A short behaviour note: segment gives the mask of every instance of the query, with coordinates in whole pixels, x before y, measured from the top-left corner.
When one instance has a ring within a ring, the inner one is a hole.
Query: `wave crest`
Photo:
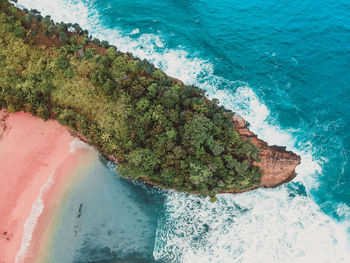
[[[303,183],[308,194],[304,195],[291,191],[293,183],[274,189],[260,189],[253,192],[236,195],[219,195],[219,200],[214,204],[195,196],[172,192],[168,193],[165,204],[166,213],[163,218],[159,221],[154,250],[154,258],[164,259],[168,262],[240,262],[312,262],[316,260],[320,262],[341,262],[350,257],[346,247],[346,232],[342,226],[323,213],[309,194],[310,189],[317,187],[317,178],[322,172],[323,158],[315,159],[315,150],[310,142],[301,143],[296,140],[296,130],[282,130],[271,116],[269,109],[258,97],[247,83],[227,80],[215,75],[213,64],[206,60],[193,57],[183,48],[169,49],[161,36],[152,34],[137,34],[138,38],[134,39],[128,34],[109,28],[101,23],[102,19],[92,5],[78,0],[48,2],[41,0],[18,0],[19,4],[40,10],[44,15],[51,14],[55,21],[77,22],[98,38],[107,40],[117,46],[121,51],[130,52],[141,58],[146,58],[171,76],[181,79],[186,84],[194,84],[206,90],[209,98],[218,98],[223,106],[238,113],[250,123],[251,130],[268,143],[283,145],[302,156],[301,164],[297,168],[297,176],[294,182]],[[339,213],[346,214],[347,208],[340,205]]]
[[[319,207],[307,196],[297,194],[292,196],[293,191],[286,186],[275,189],[260,189],[255,191],[237,195],[219,195],[218,201],[214,204],[195,196],[172,192],[167,195],[165,216],[159,221],[159,225],[154,252],[155,259],[167,262],[187,262],[196,263],[219,262],[223,263],[238,262],[344,262],[350,257],[346,247],[346,235],[343,229],[330,218],[320,211]]]

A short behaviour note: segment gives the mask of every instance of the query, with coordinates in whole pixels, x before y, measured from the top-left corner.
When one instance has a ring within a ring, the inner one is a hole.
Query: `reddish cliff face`
[[[271,188],[276,187],[282,184],[290,181],[295,178],[296,175],[295,170],[296,166],[300,164],[301,157],[290,151],[286,151],[286,147],[274,146],[276,145],[270,146],[265,142],[257,138],[257,136],[248,129],[246,121],[242,118],[236,115],[232,117],[235,126],[235,130],[245,139],[250,139],[252,143],[261,149],[259,156],[262,162],[253,162],[253,164],[261,168],[263,175],[261,181],[261,185],[264,187]]]
[[[253,162],[253,164],[261,168],[263,175],[261,181],[261,186],[268,188],[272,188],[288,182],[295,178],[296,174],[295,172],[296,166],[300,164],[301,157],[290,151],[286,151],[286,147],[276,146],[270,146],[265,142],[261,140],[253,133],[248,129],[246,121],[242,118],[236,115],[232,117],[234,123],[235,129],[244,139],[250,139],[253,144],[260,148],[260,152],[259,156],[262,162]],[[0,110],[0,140],[6,129],[6,120],[9,114],[6,110]],[[86,142],[87,142],[87,139],[70,129],[72,135]],[[257,187],[240,191],[236,191],[231,193],[238,193],[256,189]],[[117,163],[117,159],[113,156],[106,156],[115,163]]]
[[[1,139],[5,132],[7,128],[6,124],[6,120],[9,115],[9,113],[5,110],[0,109],[0,139]]]
[[[260,148],[260,152],[259,156],[262,162],[253,162],[253,164],[261,168],[263,175],[261,181],[261,186],[268,188],[273,188],[290,181],[295,178],[296,175],[295,170],[296,166],[300,164],[301,157],[290,151],[286,151],[286,147],[276,146],[277,145],[270,146],[265,142],[257,138],[257,136],[248,129],[246,121],[237,115],[232,117],[236,131],[245,139],[250,139],[253,144]],[[87,139],[81,135],[70,129],[69,130],[74,137],[78,137],[79,139],[88,143]],[[253,190],[257,188],[256,186],[248,189],[230,192],[227,193],[240,193]],[[117,164],[118,164],[116,156],[110,155],[106,155],[107,158]],[[151,185],[158,185],[148,181],[146,178],[142,180]]]

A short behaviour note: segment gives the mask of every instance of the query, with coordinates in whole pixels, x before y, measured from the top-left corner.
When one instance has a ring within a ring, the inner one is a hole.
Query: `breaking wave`
[[[187,262],[196,263],[219,262],[314,262],[345,262],[349,256],[346,245],[346,233],[343,228],[322,212],[318,206],[306,195],[300,194],[287,186],[283,186],[276,189],[260,189],[256,191],[235,195],[219,195],[218,201],[214,204],[195,196],[172,192],[168,194],[166,202],[166,215],[159,223],[154,253],[155,258],[168,262]]]
[[[46,182],[41,186],[39,195],[34,202],[29,216],[26,221],[24,225],[23,235],[20,250],[16,253],[15,263],[20,263],[25,262],[26,254],[30,246],[32,238],[33,233],[37,225],[39,218],[43,211],[45,207],[44,200],[45,194],[51,189],[55,182],[55,176],[57,168],[59,168],[64,161],[70,154],[70,152],[62,159],[64,160],[59,161],[57,166],[53,170],[49,176]]]
[[[75,139],[70,143],[70,152],[73,153],[78,149],[84,149],[92,151],[96,151],[94,147],[91,146],[77,138],[73,138]]]
[[[188,84],[194,84],[206,90],[208,98],[219,98],[222,105],[238,113],[250,123],[252,131],[270,144],[284,145],[302,156],[301,164],[297,169],[298,176],[292,183],[273,189],[262,189],[237,195],[219,195],[218,201],[213,204],[208,201],[195,196],[173,192],[167,192],[165,204],[165,215],[159,220],[154,250],[155,259],[175,262],[312,262],[316,259],[320,262],[342,262],[349,258],[349,250],[347,246],[347,236],[345,226],[323,213],[310,194],[309,190],[317,186],[317,179],[322,173],[322,157],[315,158],[315,150],[310,142],[302,143],[296,141],[295,130],[282,130],[276,121],[271,118],[269,109],[258,97],[247,83],[227,80],[215,75],[213,65],[209,61],[191,56],[184,48],[170,49],[161,35],[149,34],[142,34],[138,28],[131,33],[136,39],[118,29],[110,28],[102,23],[97,10],[89,3],[72,0],[67,1],[19,0],[18,5],[30,8],[34,8],[46,15],[50,14],[55,21],[78,22],[83,28],[87,28],[92,35],[101,39],[105,39],[117,46],[119,50],[132,53],[141,58],[146,58],[171,76],[178,78]],[[345,218],[350,218],[349,206],[339,204],[338,211]]]

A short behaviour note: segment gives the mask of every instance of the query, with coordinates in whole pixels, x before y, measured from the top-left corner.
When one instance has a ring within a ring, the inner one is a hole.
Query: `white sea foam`
[[[60,167],[63,162],[70,154],[74,153],[78,149],[87,149],[91,151],[95,151],[95,149],[77,138],[75,138],[70,144],[70,151],[62,160],[58,162],[58,164],[51,173],[48,178],[44,185],[40,188],[40,192],[38,197],[33,204],[31,212],[24,225],[24,229],[23,234],[21,246],[20,250],[17,252],[15,262],[20,263],[25,262],[26,256],[27,251],[30,246],[32,238],[32,235],[37,225],[38,220],[43,211],[45,207],[44,201],[43,199],[45,195],[51,188],[55,182],[55,174],[58,167]]]
[[[347,227],[350,227],[350,208],[347,204],[343,203],[338,203],[340,204],[337,204],[336,212],[339,217],[346,223]]]
[[[270,112],[268,108],[262,103],[250,87],[246,85],[242,85],[237,88],[235,93],[231,93],[226,90],[212,89],[209,93],[209,97],[219,99],[222,105],[238,113],[249,122],[251,130],[264,140],[270,144],[283,145],[287,147],[287,150],[292,150],[301,156],[301,164],[297,167],[296,171],[298,175],[295,181],[300,181],[305,185],[307,190],[317,187],[318,183],[317,184],[316,176],[322,173],[322,168],[321,166],[325,159],[320,158],[317,160],[313,158],[314,150],[311,143],[312,142],[296,145],[296,141],[292,134],[296,131],[290,130],[283,130],[274,122],[269,120]]]
[[[78,149],[86,149],[92,151],[96,151],[94,147],[91,146],[77,138],[73,138],[75,139],[70,143],[70,152],[73,153]]]
[[[338,225],[330,218],[320,211],[319,207],[307,197],[302,195],[290,196],[290,192],[285,185],[277,189],[263,189],[238,195],[219,195],[218,201],[213,204],[206,200],[193,196],[172,192],[168,194],[166,202],[166,217],[161,221],[157,233],[154,255],[156,259],[161,259],[165,262],[187,262],[196,263],[219,262],[223,263],[242,262],[347,262],[349,255],[346,246],[346,235],[343,228]]]
[[[134,35],[140,33],[139,29],[137,28],[135,28],[130,34],[130,35]]]
[[[24,229],[23,234],[20,250],[17,252],[15,260],[16,263],[20,263],[25,262],[25,259],[27,251],[30,246],[32,238],[33,233],[36,227],[38,220],[44,209],[45,205],[43,199],[45,194],[50,190],[53,185],[55,181],[55,176],[56,170],[62,162],[61,161],[54,169],[49,176],[47,180],[44,185],[40,188],[40,192],[38,197],[33,204],[31,212],[24,225]]]
[[[20,7],[25,7],[29,9],[36,9],[42,12],[42,15],[49,15],[56,21],[62,21],[74,23],[78,22],[82,28],[89,30],[90,34],[101,39],[107,40],[117,46],[120,51],[127,52],[131,52],[136,56],[147,59],[163,70],[168,74],[174,77],[181,78],[185,83],[192,84],[196,83],[199,75],[203,75],[212,74],[213,70],[211,64],[207,61],[196,58],[191,58],[186,50],[180,49],[176,50],[172,49],[166,49],[164,45],[164,41],[159,35],[151,34],[141,34],[136,40],[127,35],[123,36],[121,32],[117,29],[111,29],[103,25],[96,10],[89,6],[85,5],[80,1],[74,0],[63,1],[63,0],[54,1],[34,0],[19,0],[17,5]],[[156,52],[160,50],[162,52]]]
[[[324,214],[309,195],[305,196],[297,194],[290,197],[287,186],[282,186],[276,189],[263,189],[239,195],[219,195],[219,201],[213,204],[194,196],[170,192],[166,199],[166,215],[159,223],[154,251],[155,259],[165,258],[170,262],[311,262],[317,258],[319,262],[342,262],[350,257],[346,249],[346,234],[343,225],[335,223],[332,219]],[[45,15],[50,14],[55,21],[77,22],[95,36],[101,39],[105,39],[114,44],[122,51],[128,51],[141,58],[146,58],[170,75],[180,79],[187,84],[195,84],[206,90],[209,98],[218,98],[224,106],[238,113],[250,123],[252,131],[269,143],[283,145],[301,155],[302,159],[301,165],[297,167],[297,178],[306,188],[307,193],[312,188],[317,186],[317,176],[322,173],[323,158],[315,159],[312,144],[296,142],[293,130],[282,130],[270,116],[269,110],[246,83],[229,81],[214,75],[213,65],[208,61],[192,57],[182,48],[168,49],[161,36],[152,34],[141,34],[136,40],[116,29],[109,29],[102,24],[98,13],[93,7],[76,0],[65,1],[19,0],[20,5],[39,10]],[[346,206],[339,206],[339,213],[346,213]],[[230,90],[221,89],[224,86],[231,86]]]

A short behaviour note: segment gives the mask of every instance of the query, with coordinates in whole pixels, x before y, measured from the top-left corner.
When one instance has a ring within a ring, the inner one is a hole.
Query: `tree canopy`
[[[23,110],[46,120],[50,118],[58,120],[62,125],[68,126],[87,138],[89,143],[96,146],[104,154],[114,156],[118,161],[118,170],[121,175],[136,179],[141,179],[159,186],[209,196],[225,191],[237,191],[260,185],[261,173],[259,168],[252,165],[253,161],[258,161],[259,149],[250,142],[245,140],[235,131],[231,113],[219,106],[217,100],[209,101],[204,95],[204,91],[194,86],[186,86],[182,82],[169,77],[146,60],[141,60],[128,53],[122,53],[105,41],[101,41],[88,35],[88,31],[81,29],[78,24],[55,23],[49,16],[43,17],[35,10],[27,12],[17,9],[4,0],[0,0],[0,108],[6,108],[12,112]]]

